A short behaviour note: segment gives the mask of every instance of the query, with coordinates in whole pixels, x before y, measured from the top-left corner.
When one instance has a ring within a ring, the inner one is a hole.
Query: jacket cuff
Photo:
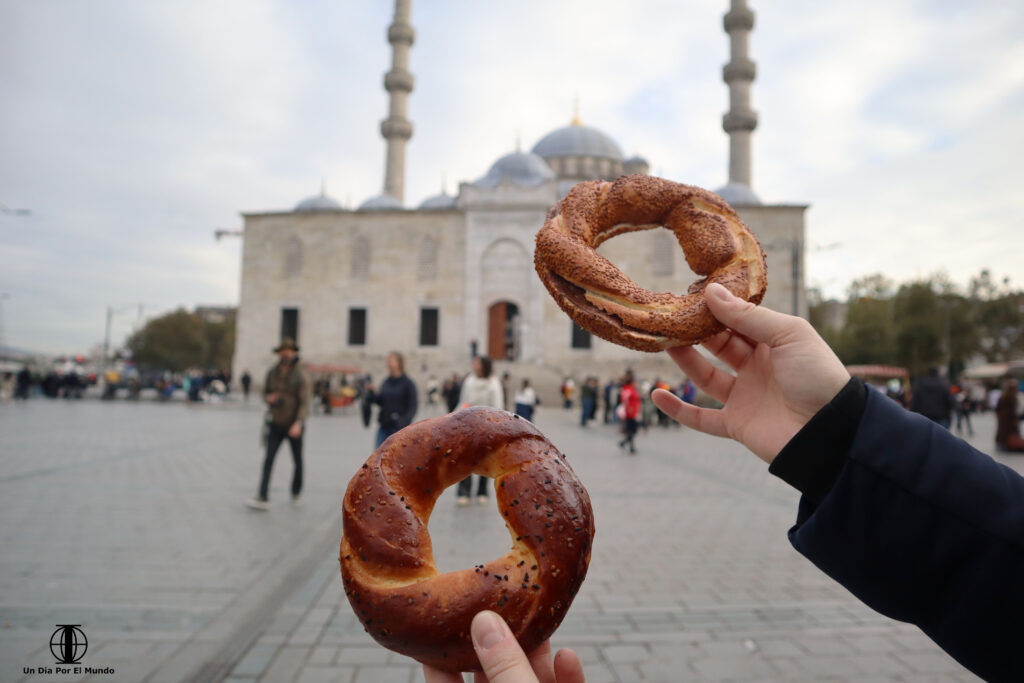
[[[865,408],[868,388],[859,380],[852,377],[840,392],[814,416],[789,442],[776,457],[769,468],[769,472],[785,481],[798,490],[816,506],[820,504],[831,490],[844,465]]]

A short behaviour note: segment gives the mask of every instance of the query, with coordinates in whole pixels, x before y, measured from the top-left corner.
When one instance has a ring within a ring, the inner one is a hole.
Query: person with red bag
[[[638,419],[641,408],[641,398],[635,384],[632,370],[627,370],[623,377],[620,393],[620,404],[619,409],[623,423],[624,439],[619,442],[619,447],[624,448],[628,445],[630,454],[636,454],[634,438],[638,430]]]

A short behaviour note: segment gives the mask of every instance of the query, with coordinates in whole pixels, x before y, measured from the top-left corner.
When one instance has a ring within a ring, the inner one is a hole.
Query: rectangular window
[[[367,319],[367,309],[363,308],[349,308],[348,335],[348,344],[351,346],[360,346],[366,344]]]
[[[298,322],[299,310],[296,308],[281,308],[280,338],[288,337],[294,340],[298,344]]]
[[[571,343],[571,348],[578,349],[591,349],[591,334],[573,322],[572,324]]]
[[[439,334],[439,308],[420,308],[420,319],[419,346],[437,346]]]

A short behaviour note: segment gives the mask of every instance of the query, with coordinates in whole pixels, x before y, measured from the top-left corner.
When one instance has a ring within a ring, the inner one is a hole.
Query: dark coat
[[[872,608],[889,617],[914,624],[968,669],[988,681],[1024,681],[1024,661],[1020,649],[1024,641],[1024,478],[940,427],[853,381],[809,422],[777,457],[770,470],[802,491],[796,524],[788,534],[794,547]]]
[[[381,427],[388,429],[401,429],[407,426],[412,422],[418,407],[418,399],[416,387],[412,380],[404,374],[398,377],[389,377],[385,379],[378,390],[369,394],[369,400],[380,406],[378,421]]]
[[[936,376],[927,376],[921,378],[914,384],[911,409],[933,420],[950,420],[955,402],[949,386],[943,378]]]

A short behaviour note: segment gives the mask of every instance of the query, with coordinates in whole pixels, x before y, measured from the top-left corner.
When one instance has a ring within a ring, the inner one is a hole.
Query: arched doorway
[[[499,301],[490,306],[488,313],[488,339],[487,354],[494,360],[517,360],[520,352],[519,327],[519,308],[515,303],[508,301]]]

